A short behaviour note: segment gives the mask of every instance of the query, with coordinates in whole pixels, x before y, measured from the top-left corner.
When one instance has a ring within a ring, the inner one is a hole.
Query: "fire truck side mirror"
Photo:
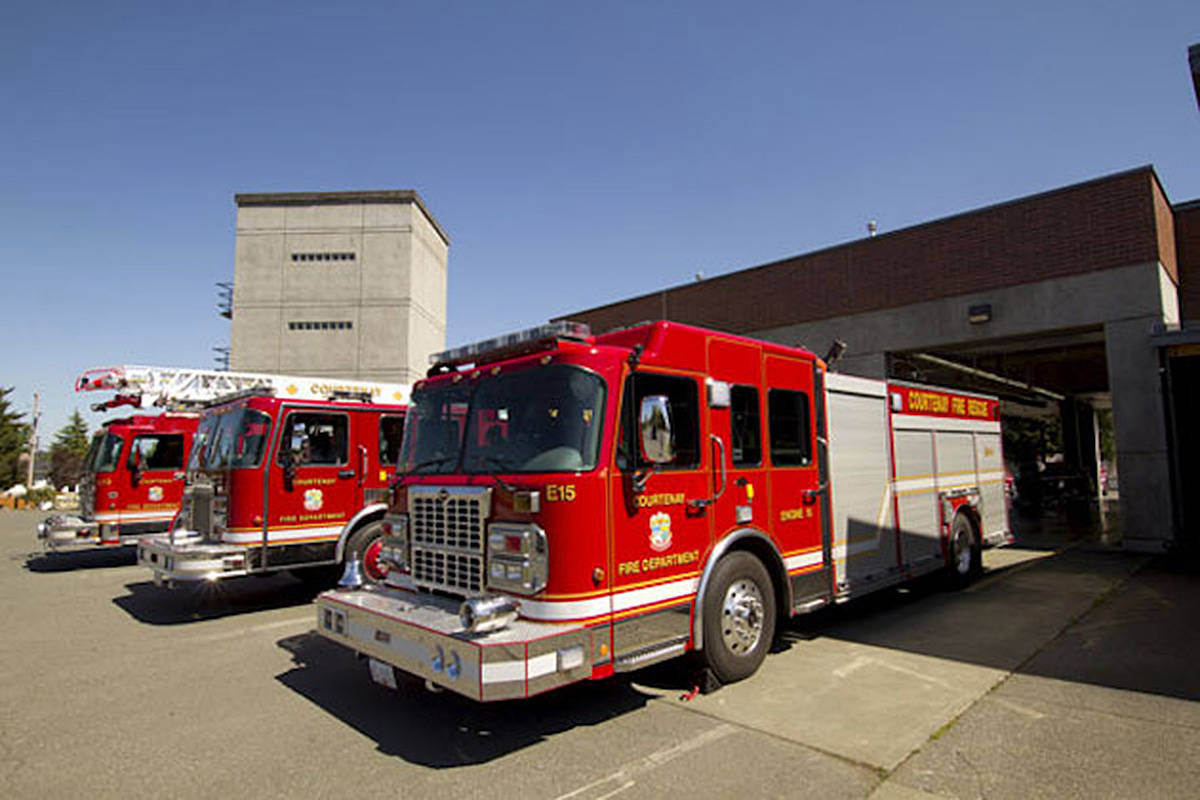
[[[641,402],[639,421],[641,455],[643,460],[652,464],[663,464],[672,462],[675,457],[671,418],[668,398],[664,395],[651,395],[643,398]]]

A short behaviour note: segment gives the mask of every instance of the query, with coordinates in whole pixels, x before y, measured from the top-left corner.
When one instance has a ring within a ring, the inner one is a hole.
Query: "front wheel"
[[[703,654],[706,665],[722,683],[731,683],[748,677],[758,669],[770,647],[774,636],[776,617],[775,595],[770,577],[760,561],[748,552],[734,552],[720,560],[714,570],[709,588],[704,597]]]
[[[387,567],[379,558],[382,542],[383,529],[379,522],[372,522],[359,528],[350,536],[345,549],[343,562],[347,562],[353,557],[358,556],[364,577],[369,581],[375,583],[382,583],[387,574]]]

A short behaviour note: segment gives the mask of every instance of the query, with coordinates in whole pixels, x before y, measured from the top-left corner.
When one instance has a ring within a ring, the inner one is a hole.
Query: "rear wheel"
[[[347,543],[344,554],[344,562],[348,562],[353,557],[358,557],[364,577],[369,581],[375,583],[382,583],[387,573],[386,565],[378,559],[382,545],[383,528],[379,522],[373,522],[365,525],[356,530],[350,537]]]
[[[771,645],[775,630],[776,613],[774,589],[767,570],[757,558],[747,552],[733,552],[720,560],[714,570],[709,588],[704,598],[703,655],[706,665],[722,683],[731,683],[746,678],[758,669]]]
[[[950,533],[948,552],[948,574],[951,584],[956,587],[966,586],[982,572],[981,554],[974,526],[966,514],[958,513],[953,520]]]

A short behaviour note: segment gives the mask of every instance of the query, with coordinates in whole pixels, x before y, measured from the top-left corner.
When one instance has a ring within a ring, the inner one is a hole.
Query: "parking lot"
[[[286,575],[173,591],[154,587],[128,551],[45,556],[35,551],[32,512],[0,512],[0,597],[7,621],[0,665],[0,787],[5,797],[153,795],[200,796],[520,796],[524,798],[699,796],[919,797],[924,793],[955,796],[1193,796],[1200,776],[1199,576],[1174,564],[1084,545],[1063,550],[1011,548],[987,553],[985,578],[965,591],[950,593],[931,580],[793,621],[758,675],[745,682],[685,701],[689,673],[677,662],[519,702],[481,705],[409,682],[394,692],[372,684],[361,661],[313,634],[312,593]]]

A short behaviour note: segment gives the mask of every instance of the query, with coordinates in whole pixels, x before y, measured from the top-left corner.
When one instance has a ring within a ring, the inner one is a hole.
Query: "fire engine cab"
[[[769,648],[779,620],[936,571],[964,584],[981,571],[980,547],[1009,540],[998,403],[992,396],[838,375],[807,350],[668,322],[656,322],[594,336],[584,326],[565,322],[436,355],[428,378],[415,384],[380,556],[388,568],[383,584],[363,584],[349,567],[338,588],[317,597],[317,629],[322,635],[368,657],[372,678],[394,687],[396,669],[480,701],[525,697],[582,679],[598,679],[696,650],[718,682],[737,681],[755,672]]]
[[[204,408],[186,471],[186,487],[177,520],[168,533],[139,540],[138,562],[152,570],[155,584],[172,586],[179,581],[213,581],[239,576],[289,570],[300,578],[331,586],[346,555],[352,553],[373,581],[383,579],[382,567],[377,558],[386,490],[400,445],[410,386],[353,380],[272,376],[268,383],[223,397]]]

